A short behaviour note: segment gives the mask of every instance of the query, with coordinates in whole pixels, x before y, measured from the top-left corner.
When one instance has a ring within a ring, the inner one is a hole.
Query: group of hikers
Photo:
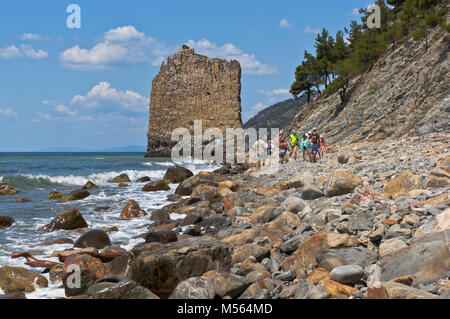
[[[286,162],[290,157],[297,161],[297,154],[299,149],[301,150],[303,157],[303,161],[315,162],[319,159],[323,159],[325,148],[325,140],[323,135],[319,134],[317,128],[313,128],[313,130],[303,135],[301,141],[295,129],[289,136],[287,143],[284,139],[280,139],[279,148],[279,155],[281,163]],[[270,139],[267,144],[259,138],[253,146],[256,152],[262,160],[258,160],[258,166],[260,167],[264,164],[266,156],[270,156],[272,153]],[[261,154],[265,154],[262,157]]]

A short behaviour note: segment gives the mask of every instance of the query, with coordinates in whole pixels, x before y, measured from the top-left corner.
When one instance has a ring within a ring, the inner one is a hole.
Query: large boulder
[[[143,210],[142,210],[137,202],[133,200],[129,200],[125,206],[123,208],[121,212],[120,218],[123,219],[130,219],[145,216],[148,214]]]
[[[106,269],[101,260],[86,254],[74,254],[66,258],[64,264],[64,270],[62,280],[65,291],[66,297],[81,295],[86,293],[88,288],[98,280],[104,277],[106,273]]]
[[[283,209],[281,207],[273,205],[274,204],[268,204],[270,205],[265,205],[258,208],[251,214],[249,218],[254,222],[257,223],[267,223],[271,221],[283,213]]]
[[[83,187],[83,189],[96,189],[99,187],[96,184],[91,181],[88,181]]]
[[[233,253],[232,258],[233,265],[234,264],[240,263],[244,261],[249,257],[252,256],[259,262],[263,260],[265,258],[270,256],[270,249],[256,244],[249,243],[242,246],[236,248]]]
[[[103,282],[95,284],[88,288],[87,292],[90,297],[94,299],[156,299],[160,298],[154,294],[149,290],[139,285],[135,282],[130,280],[123,280],[117,283]]]
[[[193,190],[190,196],[199,198],[203,195],[202,194],[209,192],[217,192],[217,187],[207,184],[199,184],[201,185],[197,185]]]
[[[7,195],[14,195],[20,192],[20,190],[11,185],[7,183],[0,183],[0,196]]]
[[[64,203],[66,202],[82,200],[90,196],[90,194],[86,189],[82,189],[80,190],[76,190],[70,193],[71,194],[66,194],[61,197],[58,202],[60,203]]]
[[[87,228],[88,225],[78,209],[73,209],[63,213],[54,219],[48,224],[40,228],[39,230],[48,232],[52,232],[58,230],[72,230],[82,228]]]
[[[231,251],[230,247],[219,241],[211,237],[201,237],[189,238],[184,240],[159,246],[155,248],[143,251],[136,259],[132,273],[132,279],[153,292],[162,298],[166,298],[170,296],[177,285],[182,281],[189,278],[201,276],[208,271],[214,270],[221,271],[229,271],[232,264]]]
[[[204,172],[200,172],[198,175],[190,177],[186,179],[178,185],[177,189],[176,189],[175,193],[184,196],[190,196],[194,188],[198,185],[202,184],[206,184],[217,187],[221,181],[221,175],[217,174]]]
[[[158,242],[164,244],[166,244],[172,242],[176,242],[178,238],[176,233],[174,231],[170,230],[158,230],[156,231],[152,231],[146,234],[145,237],[145,242],[147,243]]]
[[[128,176],[127,174],[119,174],[121,175],[117,176],[114,178],[112,180],[113,183],[127,183],[131,182],[131,180]]]
[[[87,232],[79,237],[74,244],[74,247],[79,248],[84,248],[93,247],[98,249],[102,249],[106,247],[111,245],[111,242],[109,237],[104,231],[97,229]]]
[[[166,191],[170,190],[170,186],[163,180],[156,180],[158,181],[154,181],[150,182],[143,186],[142,191],[147,192]]]
[[[450,157],[446,157],[446,158],[441,159],[436,163],[436,167],[432,170],[430,178],[427,180],[426,185],[428,187],[440,188],[443,187],[450,185]]]
[[[216,295],[221,298],[228,296],[232,298],[238,297],[247,289],[250,284],[248,280],[244,277],[229,273],[220,273],[216,271],[211,271],[204,274],[203,276],[209,279],[213,284]]]
[[[189,169],[179,166],[173,166],[168,168],[163,179],[166,183],[171,184],[177,184],[182,182],[188,178],[193,176],[193,174]]]
[[[0,216],[0,229],[4,229],[10,227],[15,221],[12,217],[6,216]]]
[[[329,178],[326,184],[324,193],[328,197],[338,196],[350,193],[358,186],[362,185],[362,179],[359,177],[353,174],[348,170],[344,169],[340,169],[333,172]]]
[[[319,267],[323,268],[329,271],[337,267],[347,265],[358,265],[364,268],[365,267],[376,262],[377,260],[377,254],[363,247],[348,247],[350,248],[332,249],[326,249],[322,251],[317,255],[316,259]]]
[[[106,265],[106,271],[108,275],[116,275],[127,279],[131,278],[131,273],[135,257],[134,253],[131,251],[129,251],[120,256],[115,258],[110,262]]]
[[[183,281],[178,284],[168,299],[178,299],[182,300],[191,299],[202,299],[200,300],[213,299],[215,296],[215,292],[214,287],[212,283],[208,278],[202,277],[193,277]]]
[[[7,294],[15,292],[24,292],[29,293],[35,291],[35,284],[40,287],[44,288],[48,286],[48,281],[45,277],[27,269],[19,267],[13,267],[5,266],[0,269],[0,288]]]
[[[408,194],[410,191],[421,188],[420,178],[409,171],[405,170],[398,176],[393,178],[386,184],[384,188],[384,192],[390,195],[397,195]]]
[[[427,284],[446,277],[450,269],[450,248],[448,244],[448,237],[450,237],[450,231],[448,230],[445,232],[433,233],[423,236],[412,242],[410,246],[385,257],[379,261],[381,268],[381,277],[382,281],[388,281],[398,277],[409,275],[414,276],[415,283]]]

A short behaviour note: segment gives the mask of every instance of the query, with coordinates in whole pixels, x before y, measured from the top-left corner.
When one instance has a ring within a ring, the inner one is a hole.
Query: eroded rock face
[[[231,267],[232,260],[230,248],[216,239],[208,237],[203,237],[199,238],[191,238],[181,241],[160,246],[156,248],[143,251],[136,259],[132,273],[132,279],[143,286],[149,289],[160,297],[165,298],[169,297],[180,282],[188,278],[201,276],[208,271],[212,270],[223,271],[228,271]]]
[[[148,136],[148,157],[171,157],[171,148],[175,143],[171,141],[171,134],[174,129],[182,127],[189,129],[193,134],[194,120],[202,120],[203,130],[210,128],[217,127],[225,133],[225,128],[242,128],[241,113],[240,84],[241,70],[239,62],[208,58],[194,53],[194,50],[184,45],[179,51],[162,64],[160,71],[153,81],[150,102],[150,116]]]

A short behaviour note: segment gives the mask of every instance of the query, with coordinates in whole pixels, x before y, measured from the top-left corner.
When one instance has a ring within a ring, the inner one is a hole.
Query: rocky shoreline
[[[41,270],[47,268],[51,282],[62,284],[67,298],[116,299],[157,299],[161,298],[186,299],[408,299],[450,299],[450,134],[437,133],[424,136],[331,146],[324,159],[317,163],[290,162],[282,166],[276,175],[263,175],[254,167],[243,165],[235,167],[225,166],[213,172],[201,172],[196,175],[184,168],[170,167],[163,180],[147,182],[141,191],[153,192],[167,189],[169,183],[179,183],[175,193],[167,197],[172,203],[160,209],[147,212],[131,199],[123,208],[120,218],[148,218],[148,231],[139,236],[143,241],[130,250],[111,245],[107,229],[83,231],[87,225],[78,209],[63,213],[40,230],[47,231],[58,229],[74,229],[82,234],[74,243],[73,249],[54,252],[52,256],[58,258],[54,265],[23,254],[14,257],[27,257],[26,265]],[[48,280],[37,272],[23,268],[5,266],[0,268],[0,287],[5,294],[0,299],[25,297],[24,293],[48,285]],[[85,189],[66,194],[52,194],[59,201],[74,201],[89,196],[89,188],[97,185],[86,185]],[[74,265],[81,270],[80,285],[73,289],[71,271]],[[2,195],[16,194],[18,189],[1,184]],[[0,216],[0,227],[9,227],[14,221]],[[131,183],[122,175],[116,183]],[[174,213],[182,218],[173,220]]]

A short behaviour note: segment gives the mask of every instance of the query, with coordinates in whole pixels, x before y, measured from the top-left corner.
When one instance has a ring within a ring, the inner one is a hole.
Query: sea
[[[54,261],[59,261],[51,256],[53,251],[73,248],[72,244],[46,246],[40,244],[61,238],[70,238],[75,241],[80,235],[78,232],[62,230],[48,233],[37,230],[65,211],[77,207],[90,227],[86,230],[112,227],[116,226],[120,231],[108,233],[113,246],[118,245],[129,250],[144,239],[135,237],[146,232],[151,222],[148,216],[123,221],[119,217],[124,205],[131,199],[137,201],[141,208],[148,212],[168,204],[167,195],[174,193],[177,185],[172,183],[169,191],[151,192],[142,192],[143,183],[135,183],[138,178],[147,176],[154,180],[162,179],[168,167],[175,165],[168,158],[145,158],[143,153],[0,153],[0,182],[9,183],[22,191],[15,196],[0,196],[0,216],[11,216],[16,222],[9,228],[0,230],[0,267],[7,266],[23,267],[39,273],[43,272],[44,268],[30,268],[24,264],[25,259],[10,259],[11,252],[24,251],[31,252],[36,258]],[[84,200],[67,203],[60,203],[45,198],[49,193],[55,191],[66,193],[82,188],[90,180],[100,188],[88,190],[92,194]],[[49,288],[37,288],[35,292],[25,294],[30,299],[49,299],[65,297],[61,283],[51,284],[49,279]],[[198,161],[183,165],[195,174],[201,171],[213,171],[217,166]],[[132,181],[128,187],[122,188],[109,181],[121,173],[127,174]],[[171,219],[175,220],[185,218],[183,214],[171,214]],[[108,205],[108,211],[96,212],[94,208]],[[30,202],[16,202],[20,198],[27,198]],[[48,279],[48,274],[42,274]],[[4,293],[0,287],[0,294]]]

